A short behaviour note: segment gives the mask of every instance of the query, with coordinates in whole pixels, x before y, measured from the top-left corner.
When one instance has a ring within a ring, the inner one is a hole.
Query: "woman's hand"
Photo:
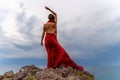
[[[39,43],[42,45],[40,46],[43,46],[43,42]]]
[[[46,6],[45,7],[45,8],[45,9],[49,10],[51,9]]]

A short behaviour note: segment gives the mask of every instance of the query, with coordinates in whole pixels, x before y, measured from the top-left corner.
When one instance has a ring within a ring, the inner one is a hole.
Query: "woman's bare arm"
[[[54,15],[55,19],[54,21],[57,23],[57,14],[52,10],[48,7],[47,6],[44,8],[48,10]]]
[[[45,25],[44,23],[43,30],[41,38],[41,43],[40,43],[42,47],[43,45],[43,41],[45,34]]]

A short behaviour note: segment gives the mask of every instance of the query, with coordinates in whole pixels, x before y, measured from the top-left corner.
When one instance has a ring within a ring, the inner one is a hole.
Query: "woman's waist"
[[[46,32],[46,35],[56,35],[56,33],[54,32]]]
[[[51,34],[52,34],[56,33],[56,29],[48,29],[47,28],[46,33]]]
[[[46,33],[46,39],[50,39],[58,37],[56,35],[56,34],[57,33]]]

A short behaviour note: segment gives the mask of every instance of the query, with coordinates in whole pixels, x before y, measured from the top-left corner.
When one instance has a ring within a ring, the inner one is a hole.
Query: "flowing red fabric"
[[[45,42],[45,47],[47,51],[48,55],[48,63],[47,68],[55,68],[60,66],[61,65],[65,67],[69,66],[74,68],[77,69],[78,69],[82,71],[85,69],[81,66],[78,66],[69,56],[67,53],[58,42],[57,39],[56,34],[54,33],[46,33]]]

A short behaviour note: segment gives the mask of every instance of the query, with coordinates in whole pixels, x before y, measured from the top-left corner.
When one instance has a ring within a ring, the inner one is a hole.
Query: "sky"
[[[48,20],[47,17],[50,12],[45,10],[45,6],[49,7],[57,13],[58,17],[58,22],[57,26],[58,32],[58,41],[67,52],[70,56],[78,65],[87,66],[108,67],[115,66],[119,67],[120,65],[120,8],[120,0],[67,0],[0,0],[0,66],[6,66],[10,65],[19,66],[29,65],[33,64],[39,66],[46,66],[47,64],[47,54],[45,48],[41,46],[40,45],[41,36],[43,24]]]

